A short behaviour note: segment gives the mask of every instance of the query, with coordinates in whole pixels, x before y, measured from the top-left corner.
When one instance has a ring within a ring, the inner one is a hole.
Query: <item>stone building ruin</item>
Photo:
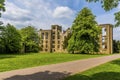
[[[42,52],[64,52],[65,50],[63,48],[63,42],[67,36],[71,31],[69,27],[66,31],[62,31],[62,26],[56,25],[52,25],[51,28],[51,30],[44,30],[40,29],[39,33],[41,37],[41,41],[40,44],[41,42],[40,46],[42,47]],[[99,40],[100,50],[99,50],[100,52],[98,53],[103,54],[112,54],[113,52],[113,26],[110,24],[100,24],[99,27],[101,27],[101,32]]]

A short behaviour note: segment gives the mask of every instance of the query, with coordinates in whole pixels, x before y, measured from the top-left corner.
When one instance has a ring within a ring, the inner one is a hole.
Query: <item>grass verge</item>
[[[63,80],[120,80],[120,59],[119,59],[112,61],[99,66],[88,70],[82,73],[77,74],[66,78]]]
[[[0,54],[0,72],[8,71],[17,69],[21,69],[31,67],[39,66],[43,65],[54,64],[64,62],[76,60],[82,59],[91,58],[102,56],[105,56],[103,55],[90,55],[74,54],[68,54],[52,53],[44,53],[46,54],[42,53],[43,54],[37,53],[32,53],[28,54],[11,54],[13,55],[3,54],[5,55]]]

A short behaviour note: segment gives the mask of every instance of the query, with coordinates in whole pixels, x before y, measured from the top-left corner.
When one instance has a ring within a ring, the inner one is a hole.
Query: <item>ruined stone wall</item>
[[[113,26],[110,24],[103,24],[99,25],[101,28],[100,41],[100,53],[107,54],[112,54],[113,52]]]

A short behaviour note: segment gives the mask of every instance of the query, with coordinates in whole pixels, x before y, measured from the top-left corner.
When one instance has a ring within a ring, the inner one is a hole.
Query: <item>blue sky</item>
[[[80,10],[85,7],[89,7],[92,11],[95,16],[96,14],[96,20],[98,23],[99,24],[105,24],[107,23],[114,24],[114,13],[120,10],[120,6],[119,6],[115,9],[112,10],[108,12],[105,12],[101,7],[100,3],[88,3],[84,1],[86,0],[6,0],[5,5],[6,3],[6,12],[3,13],[2,16],[1,20],[5,23],[4,24],[10,23],[14,25],[19,29],[28,25],[32,25],[39,29],[50,29],[52,24],[57,24],[63,26],[63,29],[68,29],[66,28],[71,27],[72,23],[75,18],[75,17]],[[120,30],[120,28],[119,27],[114,29],[114,39],[120,40],[119,36]]]

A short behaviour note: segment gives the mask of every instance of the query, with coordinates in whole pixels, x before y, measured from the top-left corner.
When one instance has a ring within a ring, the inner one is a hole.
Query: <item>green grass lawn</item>
[[[53,64],[63,62],[75,60],[89,58],[97,57],[101,56],[105,56],[103,55],[90,55],[74,54],[66,54],[60,53],[62,54],[54,53],[44,53],[46,54],[42,53],[43,54],[37,53],[32,53],[28,54],[16,54],[16,55],[14,54],[10,55],[6,54],[4,55],[0,54],[0,72],[13,70],[18,69],[20,69],[25,68],[38,66],[43,65]]]
[[[69,77],[63,80],[120,80],[120,59],[116,60],[115,60],[111,62],[109,62],[105,64],[99,66],[86,71],[82,73],[77,74]]]

